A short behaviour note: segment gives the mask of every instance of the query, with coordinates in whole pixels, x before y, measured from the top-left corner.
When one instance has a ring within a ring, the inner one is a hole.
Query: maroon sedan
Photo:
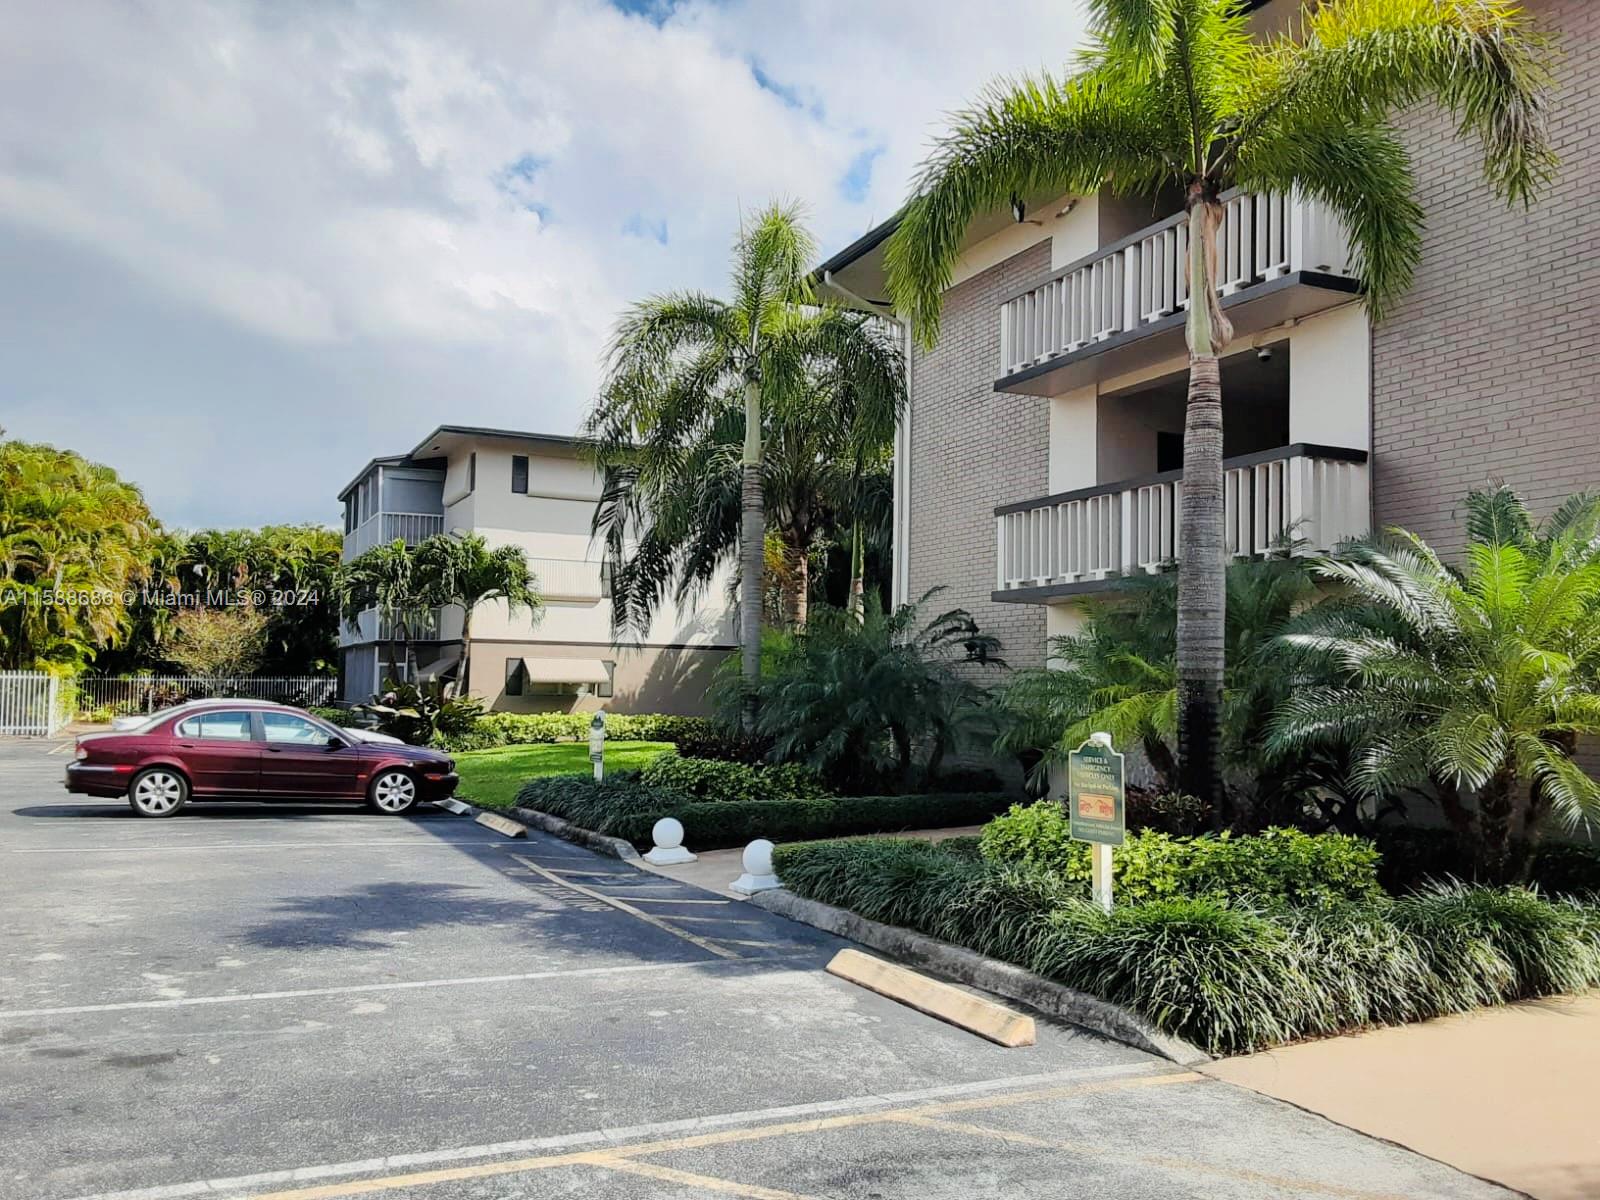
[[[164,818],[178,813],[190,799],[295,800],[362,800],[388,814],[406,813],[420,802],[450,797],[458,781],[451,758],[433,750],[396,743],[364,741],[297,708],[257,702],[218,700],[185,705],[129,731],[86,735],[77,740],[75,760],[65,769],[68,792],[110,797],[126,796],[136,814]]]

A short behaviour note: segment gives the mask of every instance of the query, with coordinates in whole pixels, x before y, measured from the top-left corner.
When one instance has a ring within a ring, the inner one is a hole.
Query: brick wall
[[[1573,491],[1600,486],[1600,238],[1595,196],[1600,183],[1600,5],[1593,0],[1529,0],[1528,7],[1538,25],[1559,35],[1563,51],[1551,113],[1554,139],[1563,163],[1554,189],[1530,210],[1509,210],[1485,188],[1476,141],[1457,139],[1448,119],[1432,111],[1410,113],[1403,122],[1428,223],[1423,258],[1412,289],[1373,334],[1375,500],[1378,522],[1411,528],[1448,553],[1460,547],[1458,503],[1466,491],[1495,476],[1514,486],[1542,516]]]
[[[934,612],[958,606],[971,610],[982,629],[1003,639],[1003,655],[1014,667],[1043,665],[1046,615],[1041,606],[991,602],[996,572],[994,506],[1048,493],[1048,400],[993,392],[999,354],[998,305],[1003,297],[1045,276],[1050,268],[1050,246],[1046,240],[956,287],[945,298],[939,344],[930,352],[918,352],[914,361],[909,531],[908,594],[914,601],[932,586],[945,585]]]

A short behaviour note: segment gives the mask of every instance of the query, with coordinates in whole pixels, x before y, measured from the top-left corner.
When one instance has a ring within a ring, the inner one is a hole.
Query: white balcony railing
[[[603,576],[603,563],[595,560],[576,560],[540,557],[529,557],[528,562],[535,577],[537,593],[545,600],[599,600],[606,595]]]
[[[374,546],[400,539],[412,546],[444,530],[443,514],[385,512],[373,515],[353,530],[344,535],[343,560],[348,561]]]
[[[997,508],[997,591],[1086,583],[1139,572],[1154,572],[1177,557],[1181,536],[1179,523],[1182,471],[1174,471]],[[1261,555],[1292,541],[1298,552],[1327,552],[1343,541],[1369,533],[1369,484],[1366,452],[1303,444],[1224,461],[1224,534],[1227,554],[1237,558]]]
[[[1044,282],[1000,304],[1000,376],[1005,377],[1118,335],[1148,326],[1187,308],[1188,215],[1181,213],[1060,270]],[[1340,223],[1323,205],[1287,193],[1224,193],[1224,221],[1218,233],[1218,291],[1224,297],[1295,270],[1315,270],[1341,275],[1347,270],[1348,242]]]
[[[340,646],[346,646],[381,641],[398,640],[398,623],[386,615],[380,615],[376,609],[369,609],[359,613],[353,628],[347,623],[340,622]],[[415,611],[406,622],[411,641],[439,640],[442,615],[442,609],[434,608]]]

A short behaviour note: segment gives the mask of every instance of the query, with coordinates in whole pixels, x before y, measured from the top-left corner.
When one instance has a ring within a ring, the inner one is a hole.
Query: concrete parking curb
[[[542,812],[522,807],[514,807],[502,811],[506,815],[526,825],[603,854],[630,862],[640,862],[640,856],[632,844],[624,840],[603,835]]]
[[[1022,1003],[1038,1011],[1187,1067],[1212,1062],[1211,1056],[1186,1041],[1160,1031],[1143,1017],[1122,1007],[1061,985],[1016,966],[912,931],[871,921],[847,910],[809,900],[782,889],[754,894],[750,902],[771,912],[894,955],[898,959],[978,989]]]

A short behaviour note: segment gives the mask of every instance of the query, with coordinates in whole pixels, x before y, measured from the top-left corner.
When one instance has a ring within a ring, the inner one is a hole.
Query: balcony
[[[610,595],[601,561],[530,557],[528,562],[536,581],[536,591],[545,601],[597,601]]]
[[[997,507],[997,575],[993,600],[1036,603],[1114,587],[1118,578],[1159,571],[1176,559],[1182,537],[1178,521],[1183,472],[1171,471]],[[1262,555],[1293,539],[1298,553],[1328,552],[1342,541],[1369,533],[1369,483],[1366,451],[1300,444],[1224,460],[1224,534],[1227,553],[1235,559]]]
[[[445,531],[443,514],[385,512],[375,514],[344,535],[342,560],[349,561],[372,547],[399,539],[405,541],[407,545],[415,545],[428,537]]]
[[[1186,284],[1188,216],[1180,213],[1057,271],[1043,282],[1000,303],[1000,375],[995,390],[1046,396],[1148,366],[1184,352],[1183,327],[1189,302]],[[1230,192],[1221,197],[1226,216],[1218,234],[1218,292],[1239,338],[1348,302],[1359,288],[1347,275],[1348,243],[1340,224],[1323,205],[1288,194]]]
[[[339,638],[341,647],[366,643],[398,640],[398,623],[386,615],[380,615],[377,609],[368,609],[359,614],[353,630],[348,624],[341,623]],[[432,608],[413,612],[406,623],[411,642],[439,641],[442,609]]]

